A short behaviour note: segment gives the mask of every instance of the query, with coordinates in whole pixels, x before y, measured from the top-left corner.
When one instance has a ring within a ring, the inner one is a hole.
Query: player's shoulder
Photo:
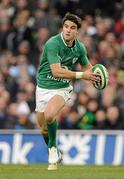
[[[47,40],[46,45],[58,45],[59,44],[60,34],[58,34],[56,35],[51,37]]]
[[[82,52],[82,50],[85,51],[86,49],[84,43],[78,40],[76,40],[76,45]]]

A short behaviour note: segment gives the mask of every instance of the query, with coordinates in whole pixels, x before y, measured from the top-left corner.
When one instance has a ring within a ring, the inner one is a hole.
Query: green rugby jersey
[[[37,79],[37,85],[42,88],[51,89],[56,89],[68,87],[70,83],[70,80],[68,79],[58,78],[54,78],[51,71],[50,66],[50,64],[53,64],[60,63],[63,68],[67,68],[70,70],[72,70],[74,64],[78,61],[81,65],[85,65],[89,63],[87,56],[87,54],[85,48],[83,44],[77,40],[75,40],[75,45],[71,48],[68,47],[65,42],[63,38],[63,34],[61,33],[57,35],[50,38],[46,43],[43,50],[41,57],[40,65],[38,70]]]

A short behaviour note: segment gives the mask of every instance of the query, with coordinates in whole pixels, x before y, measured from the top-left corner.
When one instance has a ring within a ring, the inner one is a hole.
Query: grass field
[[[47,165],[0,165],[0,179],[124,179],[124,166],[92,166],[71,166],[59,165],[58,170],[54,171],[48,171],[47,169]]]

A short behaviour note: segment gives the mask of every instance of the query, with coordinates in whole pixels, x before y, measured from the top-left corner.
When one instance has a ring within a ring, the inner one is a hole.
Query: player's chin
[[[64,34],[64,38],[66,39],[70,38],[70,34]]]
[[[71,41],[73,39],[69,36],[66,36],[65,39],[67,41]]]

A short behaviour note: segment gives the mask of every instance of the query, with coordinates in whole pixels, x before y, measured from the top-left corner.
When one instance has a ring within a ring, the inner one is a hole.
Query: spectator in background
[[[35,126],[34,125],[30,120],[30,110],[28,104],[24,101],[23,101],[17,104],[17,115],[18,121],[16,123],[14,127],[14,129],[34,129]]]
[[[115,103],[116,91],[116,89],[112,88],[114,87],[109,86],[105,88],[102,94],[101,101],[101,107],[106,109],[107,108],[111,106]]]
[[[34,97],[35,91],[35,87],[34,83],[33,83],[29,81],[28,83],[27,81],[27,84],[24,88],[24,89],[26,93],[26,101],[28,104],[30,108],[31,112],[34,112],[35,104],[35,95]]]
[[[45,0],[39,0],[37,4],[37,8],[38,7],[35,13],[35,17],[34,28],[37,32],[39,30],[37,29],[43,28],[47,28],[49,31],[51,35],[56,35],[54,34],[58,33],[60,25],[61,20],[59,16],[56,12],[55,8],[51,7],[49,9],[49,4],[47,0],[43,1]]]
[[[79,129],[94,129],[95,125],[95,112],[96,112],[98,108],[98,104],[96,99],[90,99],[89,102],[88,101],[86,108],[87,106],[87,111],[80,117],[78,121],[77,126]]]
[[[34,76],[36,75],[36,71],[35,67],[31,64],[28,63],[28,61],[27,56],[26,56],[22,54],[21,54],[17,56],[16,59],[16,65],[10,67],[9,71],[11,76],[14,77],[16,77],[16,79],[25,78],[34,80]]]
[[[116,22],[115,27],[115,32],[117,37],[117,41],[119,44],[123,43],[124,39],[124,21],[123,12],[119,20]]]
[[[22,11],[17,13],[14,24],[13,38],[14,48],[13,50],[16,54],[17,49],[19,45],[22,41],[26,40],[30,43],[31,47],[32,50],[33,48],[34,43],[33,36],[33,32],[32,28],[28,26],[28,21],[30,17],[30,11],[26,9],[27,10],[22,10]]]
[[[71,109],[69,105],[66,105],[62,110],[59,115],[59,129],[77,129],[77,123],[79,116],[78,112],[74,109],[72,107]],[[60,116],[61,114],[61,118]]]
[[[17,94],[18,88],[17,81],[15,77],[10,76],[9,71],[9,65],[11,65],[15,61],[11,53],[9,52],[4,52],[4,55],[1,57],[0,62],[0,67],[1,81],[3,84],[5,88],[11,95],[10,98],[12,102],[15,98],[16,92]]]
[[[0,5],[1,9],[5,9],[3,10],[7,12],[6,13],[9,17],[13,16],[14,10],[13,1],[11,0],[1,0]]]
[[[40,29],[39,27],[36,33],[36,47],[38,51],[38,52],[42,52],[44,44],[48,39],[50,36],[50,32],[48,28],[46,27],[41,27]]]
[[[6,120],[7,116],[7,107],[10,101],[10,95],[8,91],[6,89],[3,83],[0,83],[0,129],[4,129],[5,127]]]
[[[106,115],[106,111],[102,109],[98,109],[95,114],[95,129],[103,130],[102,129],[104,130],[107,129]]]
[[[28,62],[29,66],[33,66],[31,67],[33,68],[37,67],[38,61],[38,56],[35,48],[32,52],[31,46],[29,42],[30,41],[25,40],[23,41],[19,44],[17,49],[16,56],[21,55],[25,55],[27,57],[28,61],[27,64]]]
[[[117,74],[117,80],[118,84],[117,89],[115,103],[117,107],[118,107],[120,111],[120,115],[121,117],[120,116],[122,123],[124,123],[124,119],[123,121],[124,115],[124,94],[123,96],[124,90],[124,71],[123,70],[119,70]],[[123,128],[124,130],[124,125]]]
[[[7,104],[4,98],[2,97],[0,97],[0,129],[4,129],[5,128],[6,116],[6,112]]]
[[[7,114],[4,128],[7,129],[15,129],[15,124],[16,124],[18,120],[17,113],[17,103],[10,103],[7,110]]]
[[[0,22],[0,50],[8,50],[12,51],[13,49],[13,45],[12,40],[13,36],[12,31],[12,26],[8,17],[6,19],[2,19],[1,17]]]
[[[108,69],[109,77],[109,86],[113,87],[113,89],[117,89],[118,85],[118,79],[117,68],[112,66]]]
[[[119,59],[117,59],[117,54],[116,50],[112,47],[109,46],[106,51],[105,57],[101,59],[100,63],[103,64],[108,68],[114,66],[112,67],[117,67],[118,69],[119,65]]]
[[[26,9],[29,9],[30,3],[28,3],[28,0],[15,0],[15,4],[16,12],[17,13]]]
[[[120,47],[116,40],[116,36],[115,36],[114,32],[108,32],[105,37],[105,41],[108,42],[109,46],[113,48],[114,48],[115,52],[116,50],[116,55],[120,61],[122,55]]]
[[[89,100],[89,95],[86,93],[88,92],[82,91],[77,95],[77,99],[74,105],[75,109],[77,109],[77,110],[79,114],[80,115],[84,114],[86,111],[87,104]]]
[[[110,130],[114,129],[112,130],[118,129],[122,129],[123,127],[123,125],[121,121],[120,114],[118,107],[114,106],[111,106],[107,108],[107,110],[106,114],[108,126],[107,129],[112,129]]]

